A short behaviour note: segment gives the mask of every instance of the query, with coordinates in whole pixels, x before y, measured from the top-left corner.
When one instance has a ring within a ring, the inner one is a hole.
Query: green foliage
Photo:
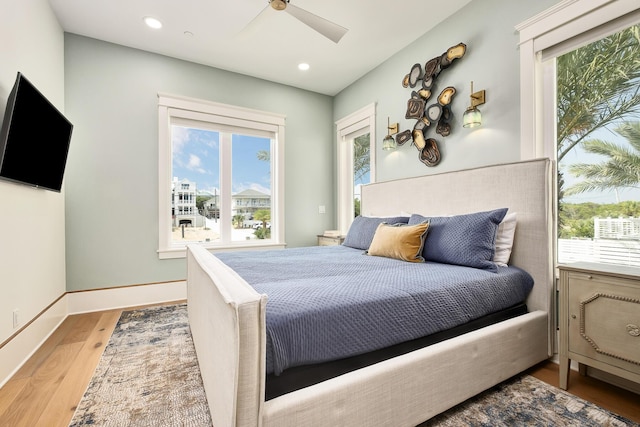
[[[356,199],[358,198],[354,199],[354,217],[357,217],[359,214],[360,216],[361,204],[360,199]]]
[[[232,223],[235,228],[242,228],[244,219],[244,216],[240,214],[236,214],[238,215],[234,215],[232,219]]]
[[[370,133],[354,138],[354,181],[357,182],[367,174],[370,170]]]
[[[196,198],[196,206],[198,210],[202,210],[204,207],[204,203],[212,197],[210,196],[197,195]]]
[[[259,239],[268,239],[271,237],[270,234],[271,231],[270,228],[266,228],[260,227],[262,228],[259,228],[254,231],[254,235]]]
[[[262,209],[254,212],[253,216],[254,220],[262,221],[261,227],[257,228],[254,234],[258,239],[266,239],[270,238],[270,228],[267,228],[267,221],[270,221],[270,217],[271,211],[266,209]]]
[[[566,194],[571,195],[594,190],[609,190],[621,188],[637,188],[640,181],[640,121],[623,123],[615,128],[616,132],[627,140],[629,147],[597,139],[587,140],[583,142],[582,146],[587,153],[595,154],[604,157],[603,161],[599,163],[580,163],[571,165],[568,170],[574,175],[584,179],[566,190]]]
[[[262,209],[255,211],[253,215],[254,220],[261,221],[263,222],[263,228],[266,228],[266,222],[271,220],[270,216],[271,212],[271,211],[267,209]]]
[[[562,160],[566,154],[583,141],[596,130],[629,117],[640,112],[640,25],[636,25],[570,52],[557,58],[557,129],[558,161]]]
[[[581,204],[561,203],[559,211],[559,216],[558,237],[563,239],[572,238],[594,238],[594,218],[601,218],[636,217],[640,217],[640,202],[634,201],[627,201],[615,204],[579,203]]]

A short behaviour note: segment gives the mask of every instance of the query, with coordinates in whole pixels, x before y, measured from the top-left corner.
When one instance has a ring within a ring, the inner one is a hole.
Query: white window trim
[[[353,165],[352,152],[346,142],[348,136],[352,134],[368,127],[370,138],[370,183],[376,182],[376,147],[375,124],[375,103],[372,103],[352,113],[336,122],[337,133],[337,216],[338,228],[343,235],[346,234],[353,220]]]
[[[565,0],[520,24],[516,28],[520,35],[520,99],[521,117],[520,156],[522,160],[543,157],[556,158],[555,137],[551,135],[553,130],[549,123],[549,111],[545,111],[543,94],[545,73],[542,60],[542,51],[588,31],[638,10],[640,6],[637,0]]]
[[[285,247],[284,214],[284,167],[285,115],[250,109],[198,99],[166,94],[158,94],[158,103],[159,125],[158,131],[159,145],[159,168],[158,175],[159,191],[158,208],[159,232],[158,255],[160,259],[183,258],[187,255],[185,245],[176,245],[171,243],[171,191],[170,187],[172,178],[171,173],[172,152],[171,141],[171,121],[173,117],[179,117],[196,120],[211,121],[211,116],[215,116],[215,122],[235,127],[243,127],[261,132],[274,132],[276,141],[273,148],[271,161],[273,186],[271,212],[272,235],[270,240],[252,240],[248,242],[232,242],[224,246],[217,244],[201,244],[211,251],[222,250],[270,249]],[[228,212],[221,211],[221,221],[231,221]],[[221,176],[230,165],[221,164]],[[227,200],[229,206],[231,201]]]

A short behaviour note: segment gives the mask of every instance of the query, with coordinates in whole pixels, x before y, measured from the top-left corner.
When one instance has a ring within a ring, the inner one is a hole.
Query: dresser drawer
[[[317,235],[318,242],[318,246],[327,246],[340,245],[342,244],[344,240],[344,236],[331,236]]]
[[[640,289],[637,282],[604,275],[575,272],[569,272],[568,303],[569,328],[568,333],[568,351],[598,361],[635,373],[640,375]]]

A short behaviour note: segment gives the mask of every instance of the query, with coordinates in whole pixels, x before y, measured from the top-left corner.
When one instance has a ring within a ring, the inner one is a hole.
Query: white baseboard
[[[67,296],[64,295],[32,321],[18,333],[14,336],[0,348],[0,388],[4,385],[47,339],[57,328],[67,316]]]
[[[49,337],[68,315],[153,304],[173,301],[186,300],[186,282],[181,280],[176,282],[160,283],[74,292],[68,292],[35,318],[25,327],[0,348],[0,388],[4,385]]]
[[[587,376],[589,376],[613,385],[635,393],[640,394],[640,384],[631,381],[597,369],[592,367],[587,366]],[[579,363],[571,359],[570,365],[570,369],[579,372]],[[559,356],[556,352],[552,358],[551,361],[559,365]]]
[[[171,301],[186,300],[186,281],[173,282],[102,289],[89,291],[71,292],[67,292],[68,304],[68,314],[75,314],[121,308],[160,303]]]

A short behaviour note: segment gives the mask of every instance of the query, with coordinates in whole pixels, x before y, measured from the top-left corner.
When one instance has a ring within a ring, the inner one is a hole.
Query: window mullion
[[[223,244],[229,244],[232,239],[232,185],[232,134],[228,132],[220,132],[220,180],[221,202],[220,216],[221,226],[220,225],[221,240]]]

